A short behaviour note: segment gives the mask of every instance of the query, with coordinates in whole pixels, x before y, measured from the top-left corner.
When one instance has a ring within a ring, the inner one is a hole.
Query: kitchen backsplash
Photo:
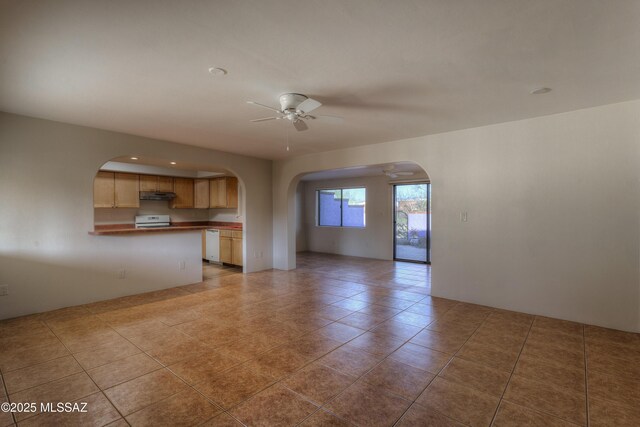
[[[151,214],[170,215],[172,222],[199,221],[243,222],[241,218],[237,218],[237,209],[170,209],[167,201],[156,201],[140,200],[140,208],[98,208],[94,209],[94,223],[102,225],[113,224],[123,224],[134,223],[135,215],[147,215]]]

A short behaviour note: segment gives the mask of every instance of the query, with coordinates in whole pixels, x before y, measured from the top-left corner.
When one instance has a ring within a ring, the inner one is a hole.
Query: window
[[[323,226],[346,227],[365,227],[366,188],[345,188],[343,189],[327,189],[317,190],[318,218],[318,225]]]

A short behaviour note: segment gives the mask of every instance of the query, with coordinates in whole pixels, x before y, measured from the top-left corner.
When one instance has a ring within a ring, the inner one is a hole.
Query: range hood
[[[139,200],[173,200],[177,195],[173,192],[167,192],[147,191],[139,191]]]

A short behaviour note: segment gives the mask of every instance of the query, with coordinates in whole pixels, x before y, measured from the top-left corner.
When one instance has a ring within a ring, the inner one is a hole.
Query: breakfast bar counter
[[[207,221],[200,221],[198,222],[175,222],[168,226],[160,227],[136,228],[135,224],[119,224],[95,225],[93,231],[89,231],[89,235],[119,235],[142,234],[155,233],[170,232],[193,231],[209,229],[228,230],[242,231],[242,223]]]

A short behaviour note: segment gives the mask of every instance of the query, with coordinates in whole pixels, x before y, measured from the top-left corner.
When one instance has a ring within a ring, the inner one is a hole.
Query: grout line
[[[502,403],[504,396],[514,374],[516,367],[521,356],[521,354],[528,339],[531,331],[533,327],[536,317],[534,316],[528,329],[527,334],[518,353],[518,356],[514,365],[511,371],[509,378],[501,395],[497,406],[494,412],[490,425],[491,427],[494,423],[501,403]]]
[[[585,325],[582,325],[583,347],[584,355],[585,377],[585,399],[586,409],[587,427],[589,427],[591,421],[590,420],[589,394],[588,381],[588,365],[587,348],[587,344],[585,332]]]
[[[0,370],[0,380],[2,381],[3,387],[7,401],[7,402],[11,402],[5,380],[1,369]],[[18,425],[17,424],[16,416],[14,412],[10,412],[11,416],[14,425]]]
[[[118,408],[113,403],[100,387],[96,384],[92,377],[88,374],[87,370],[79,363],[75,356],[72,352],[67,346],[46,322],[42,322],[54,335],[66,349],[80,367],[84,373],[94,384],[98,390],[109,402],[116,411],[121,417],[124,421],[128,423]],[[84,398],[88,396],[83,396],[75,400]],[[111,329],[113,329],[110,324],[107,323]]]

